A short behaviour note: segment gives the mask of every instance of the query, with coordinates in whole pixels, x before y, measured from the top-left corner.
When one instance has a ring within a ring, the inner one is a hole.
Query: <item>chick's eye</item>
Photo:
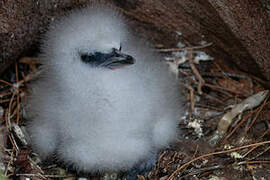
[[[91,54],[92,55],[84,54],[82,55],[81,56],[81,60],[86,63],[90,63],[95,61],[96,60],[95,56]]]

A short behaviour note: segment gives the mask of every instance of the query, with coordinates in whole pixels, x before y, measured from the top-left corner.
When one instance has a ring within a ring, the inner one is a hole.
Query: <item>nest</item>
[[[143,175],[138,174],[138,179],[196,179],[243,179],[266,178],[270,176],[268,171],[270,162],[269,155],[270,143],[269,139],[270,125],[270,107],[267,92],[263,86],[264,81],[252,75],[240,71],[221,62],[214,58],[207,61],[199,61],[199,64],[194,63],[199,50],[206,48],[212,44],[207,44],[196,47],[184,47],[172,49],[157,49],[160,53],[165,53],[170,69],[181,82],[185,88],[186,106],[186,112],[179,122],[180,134],[176,142],[166,149],[160,152],[156,165],[151,171]],[[10,67],[0,79],[0,126],[1,130],[0,139],[1,150],[0,157],[0,179],[24,179],[28,177],[32,179],[47,179],[75,177],[81,176],[62,168],[56,164],[45,165],[40,162],[37,154],[31,150],[30,143],[24,128],[26,123],[24,108],[26,96],[30,91],[30,82],[39,75],[39,59],[24,57]],[[100,175],[87,176],[93,178],[100,178]],[[117,175],[108,179],[117,179]],[[180,55],[174,52],[183,52]]]

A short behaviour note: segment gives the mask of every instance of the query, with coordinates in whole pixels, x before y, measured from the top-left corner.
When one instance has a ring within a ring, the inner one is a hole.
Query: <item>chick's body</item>
[[[84,171],[123,170],[130,168],[153,152],[167,145],[176,136],[180,107],[179,87],[174,77],[170,75],[166,67],[153,52],[129,33],[124,21],[117,11],[103,5],[95,5],[79,11],[75,11],[53,24],[44,39],[41,56],[44,72],[39,81],[33,84],[33,94],[29,97],[28,112],[31,120],[28,125],[28,130],[31,137],[33,149],[37,151],[43,159],[53,154],[57,154],[57,158],[79,170]],[[82,54],[94,54],[98,52],[107,53],[116,48],[136,59],[136,63],[134,64],[114,69],[103,67],[95,67],[82,61]]]

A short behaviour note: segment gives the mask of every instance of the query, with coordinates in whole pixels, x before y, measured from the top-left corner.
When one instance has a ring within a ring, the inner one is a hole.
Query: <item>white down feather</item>
[[[40,154],[41,158],[45,159],[54,154],[62,161],[80,171],[91,172],[109,170],[125,170],[132,167],[155,151],[166,146],[176,137],[178,121],[181,110],[180,88],[173,75],[168,72],[167,66],[160,61],[160,57],[150,50],[145,43],[133,37],[126,25],[125,21],[117,11],[110,7],[103,5],[93,5],[84,9],[76,10],[52,24],[44,39],[40,56],[42,60],[44,72],[38,81],[33,83],[33,91],[28,100],[27,109],[30,121],[27,126],[31,139],[33,149]],[[121,44],[123,52],[137,59],[135,64],[118,69],[94,68],[82,62],[79,53],[100,52],[106,52],[114,48],[119,49]]]

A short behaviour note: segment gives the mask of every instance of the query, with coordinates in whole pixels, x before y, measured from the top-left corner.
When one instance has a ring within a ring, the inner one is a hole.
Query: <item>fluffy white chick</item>
[[[33,92],[29,98],[27,110],[30,120],[27,126],[31,139],[33,149],[40,154],[41,158],[45,159],[54,154],[60,160],[80,171],[91,172],[110,170],[126,170],[133,167],[137,163],[148,157],[153,152],[167,145],[176,137],[178,120],[181,109],[179,85],[173,75],[169,73],[166,65],[161,62],[159,57],[145,45],[145,43],[133,37],[126,26],[125,21],[117,11],[109,6],[96,4],[83,9],[73,11],[64,17],[54,22],[51,26],[44,39],[40,57],[41,57],[44,71],[42,76],[37,82],[33,83]]]

